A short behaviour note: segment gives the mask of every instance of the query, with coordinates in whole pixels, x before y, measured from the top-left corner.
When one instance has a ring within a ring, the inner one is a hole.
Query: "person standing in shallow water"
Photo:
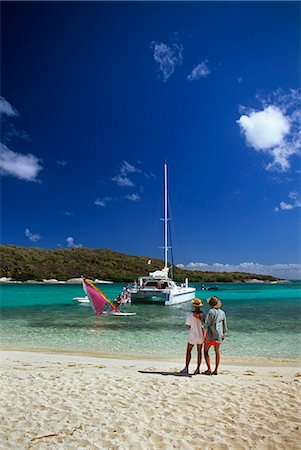
[[[188,339],[186,354],[186,363],[184,369],[179,373],[184,374],[189,374],[189,366],[191,359],[191,352],[194,345],[197,345],[197,367],[193,374],[200,374],[200,369],[202,354],[202,346],[205,339],[203,323],[202,322],[203,318],[203,314],[200,308],[203,304],[201,299],[196,298],[191,302],[194,307],[194,311],[188,312],[186,319],[186,324],[189,328]]]
[[[222,302],[215,296],[207,299],[207,301],[211,307],[209,311],[207,312],[204,325],[207,330],[204,347],[204,353],[207,369],[204,373],[203,371],[202,374],[207,375],[217,375],[220,362],[220,347],[224,339],[225,334],[228,330],[227,328],[226,315],[224,311],[220,309]],[[211,370],[209,350],[211,346],[214,346],[215,354],[215,368],[213,372]]]

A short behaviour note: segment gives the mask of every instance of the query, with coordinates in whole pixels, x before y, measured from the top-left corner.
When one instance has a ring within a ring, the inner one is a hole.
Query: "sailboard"
[[[136,313],[130,312],[112,312],[111,314],[115,316],[131,316],[136,315]]]
[[[90,301],[94,311],[97,316],[102,315],[126,316],[131,315],[135,315],[135,313],[120,312],[118,307],[114,305],[114,303],[99,289],[89,280],[85,278],[82,279],[83,287],[84,291],[88,297]]]

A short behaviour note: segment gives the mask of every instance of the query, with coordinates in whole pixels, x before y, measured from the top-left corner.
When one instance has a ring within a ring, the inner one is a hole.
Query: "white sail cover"
[[[154,272],[150,272],[149,275],[151,277],[157,278],[158,277],[168,278],[168,273],[169,269],[168,267],[164,267],[162,270],[158,270]]]

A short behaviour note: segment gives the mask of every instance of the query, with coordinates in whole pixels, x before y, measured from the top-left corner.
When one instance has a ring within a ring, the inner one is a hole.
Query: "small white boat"
[[[172,248],[168,244],[168,207],[167,184],[167,165],[165,162],[164,167],[164,248],[164,269],[149,273],[149,277],[139,277],[137,282],[129,290],[130,298],[132,302],[139,301],[145,301],[160,302],[166,305],[173,305],[193,300],[195,297],[195,293],[196,289],[188,286],[188,279],[186,278],[185,283],[178,284],[169,277],[168,274],[170,267],[168,267],[168,249]]]
[[[86,305],[90,306],[90,301],[88,297],[89,296],[84,296],[86,297],[74,297],[72,300],[77,303]]]

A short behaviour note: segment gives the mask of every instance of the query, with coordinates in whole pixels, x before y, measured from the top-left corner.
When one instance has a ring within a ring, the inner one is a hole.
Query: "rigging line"
[[[171,277],[173,280],[174,270],[174,257],[173,253],[172,236],[170,220],[168,224],[169,232],[169,239],[171,255]]]
[[[159,230],[159,228],[161,232],[162,223],[161,219],[162,215],[163,205],[163,190],[161,185],[161,188],[159,192],[159,197],[157,201],[157,208],[156,215],[154,215],[153,230],[155,234],[155,239],[157,239]],[[158,248],[161,248],[161,242],[162,238],[160,233],[160,236],[157,244]],[[164,259],[160,253],[160,256],[157,256],[157,252],[156,251],[156,255],[152,256],[160,259]]]
[[[174,219],[171,207],[170,199],[168,197],[168,201],[169,217],[169,232],[171,237],[172,234],[175,235],[175,232]],[[171,242],[170,246],[171,244],[172,254],[172,258],[174,254],[173,250],[173,246]]]
[[[176,221],[174,217],[170,206],[169,205],[170,216],[170,220],[174,237],[174,240],[176,243],[177,254],[180,259],[186,260],[186,254],[185,250],[183,253],[183,248],[185,248],[185,246],[183,246],[183,243],[182,234],[179,235],[177,232]],[[182,261],[177,261],[180,262]]]
[[[174,253],[172,239],[172,226],[171,221],[172,223],[172,217],[171,204],[169,194],[167,199],[168,209],[168,224],[169,242],[170,247],[171,261],[171,277],[173,280],[174,272]]]

